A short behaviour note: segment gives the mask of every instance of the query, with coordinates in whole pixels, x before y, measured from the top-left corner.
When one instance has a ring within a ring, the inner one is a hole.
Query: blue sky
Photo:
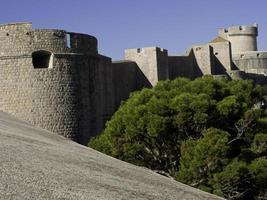
[[[168,49],[170,54],[183,54],[188,47],[194,44],[200,44],[205,43],[216,37],[218,28],[236,25],[252,24],[256,21],[259,25],[259,33],[258,42],[259,50],[267,50],[267,0],[197,0],[9,0],[1,2],[0,23],[28,21],[33,22],[34,28],[58,28],[73,32],[80,32],[92,35],[98,38],[100,53],[111,57],[115,60],[119,59],[123,59],[123,50],[129,48],[135,48],[147,46],[158,46]]]

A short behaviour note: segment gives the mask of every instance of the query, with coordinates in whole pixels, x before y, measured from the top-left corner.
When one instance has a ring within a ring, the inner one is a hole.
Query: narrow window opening
[[[51,52],[46,51],[42,50],[41,51],[37,51],[32,53],[32,61],[34,68],[52,68],[51,56]]]
[[[141,51],[141,49],[139,47],[137,50],[137,53],[140,53]]]
[[[70,34],[68,32],[66,35],[67,47],[70,48],[71,48],[70,38]]]

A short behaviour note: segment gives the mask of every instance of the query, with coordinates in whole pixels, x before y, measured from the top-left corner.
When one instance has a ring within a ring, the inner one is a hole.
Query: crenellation
[[[233,53],[251,51],[257,51],[257,42],[258,30],[258,26],[259,25],[255,24],[251,26],[234,26],[230,27],[227,29],[220,28],[219,31],[219,36],[230,42],[231,44],[232,51]]]
[[[236,35],[254,35],[258,36],[258,26],[246,26],[242,25],[244,26],[234,26],[230,27],[227,29],[225,29],[225,33],[226,33],[231,36]]]

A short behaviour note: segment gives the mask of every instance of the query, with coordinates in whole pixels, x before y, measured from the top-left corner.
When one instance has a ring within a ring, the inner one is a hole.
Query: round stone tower
[[[232,52],[233,54],[242,52],[251,51],[257,51],[257,42],[258,30],[258,26],[259,25],[255,24],[252,26],[234,26],[227,28],[229,29],[220,28],[219,31],[219,36],[231,42]]]
[[[0,105],[0,110],[14,115],[35,125],[76,140],[83,142],[90,129],[90,100],[92,88],[90,84],[90,79],[92,75],[90,70],[96,66],[99,60],[97,50],[97,39],[92,36],[76,33],[70,33],[63,30],[33,29],[31,23],[0,24],[0,94],[1,98]]]

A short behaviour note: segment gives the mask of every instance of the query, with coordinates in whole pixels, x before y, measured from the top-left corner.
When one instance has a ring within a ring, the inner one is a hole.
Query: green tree
[[[229,133],[225,132],[218,129],[210,128],[205,132],[203,137],[198,140],[194,140],[190,139],[182,143],[181,152],[180,167],[176,177],[177,180],[195,187],[203,188],[203,187],[212,189],[212,187],[209,183],[209,181],[212,177],[213,173],[220,172],[227,163],[228,161],[227,156],[229,149],[228,141]]]
[[[224,165],[223,158],[225,156],[225,160],[232,161],[235,158],[240,158],[243,162],[250,162],[260,155],[253,155],[256,151],[252,144],[254,139],[256,145],[256,138],[260,136],[254,137],[257,132],[266,132],[266,126],[259,126],[261,117],[265,114],[263,112],[265,108],[264,92],[260,86],[254,86],[252,82],[247,80],[236,80],[237,81],[217,80],[210,76],[198,78],[192,81],[182,77],[172,81],[161,81],[154,88],[144,89],[142,91],[134,92],[126,102],[124,102],[106,125],[106,128],[102,134],[92,139],[88,145],[98,150],[122,160],[144,166],[156,171],[175,176],[178,173],[179,179],[182,179],[182,172],[178,172],[180,170],[186,170],[181,163],[186,166],[186,161],[181,161],[181,152],[183,152],[183,159],[188,161],[188,164],[192,169],[187,178],[191,180],[187,180],[185,176],[184,181],[192,184],[196,183],[196,186],[202,185],[202,186],[211,187],[211,180],[210,175],[223,172]],[[185,152],[185,146],[198,146],[199,152],[194,152]],[[206,154],[210,156],[217,161],[214,161],[213,165],[208,165],[204,156]],[[251,152],[252,158],[241,159],[241,154],[246,157],[245,149]],[[190,156],[194,152],[195,163],[189,164]],[[203,171],[203,176],[200,176],[199,170]],[[210,132],[218,136],[214,138]],[[217,145],[222,145],[222,149],[219,149]],[[204,177],[205,181],[198,183]],[[227,133],[227,142],[225,142]],[[204,150],[205,154],[200,152]],[[206,165],[211,167],[205,168]]]
[[[229,200],[237,200],[235,199],[242,200],[253,199],[253,195],[255,190],[252,176],[251,175],[248,166],[245,162],[239,161],[235,158],[230,164],[226,166],[222,172],[215,174],[214,175],[214,179],[211,181],[213,185],[215,194],[222,196]]]
[[[263,133],[259,133],[255,135],[251,148],[252,151],[256,154],[260,156],[267,156],[267,136],[266,132],[264,135]]]
[[[266,199],[267,197],[267,158],[265,157],[261,157],[252,161],[250,165],[249,166],[250,174],[251,174],[254,181],[254,192],[255,194],[254,199]]]

